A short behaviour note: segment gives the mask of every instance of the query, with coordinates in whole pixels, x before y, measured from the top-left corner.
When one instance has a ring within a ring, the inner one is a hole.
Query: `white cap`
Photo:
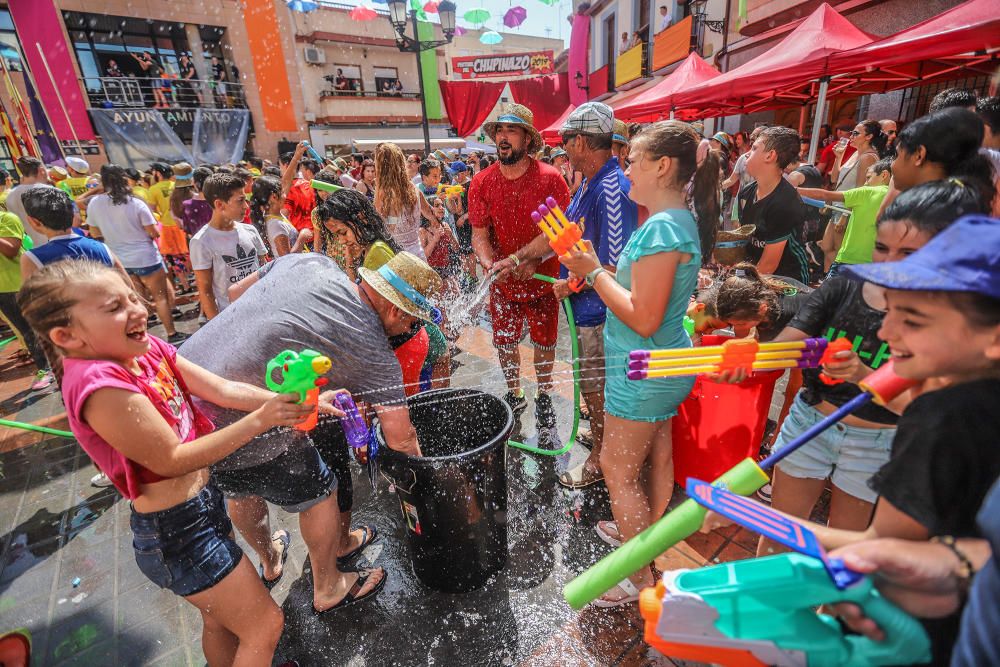
[[[75,156],[70,156],[65,159],[67,166],[77,172],[88,174],[90,173],[90,165],[86,160]]]

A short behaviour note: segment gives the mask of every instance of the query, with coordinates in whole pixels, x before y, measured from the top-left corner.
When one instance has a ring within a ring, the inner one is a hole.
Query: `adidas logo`
[[[257,267],[257,253],[256,248],[251,247],[248,252],[244,250],[243,246],[237,243],[236,252],[236,257],[230,256],[223,254],[222,257],[228,266],[236,272],[237,276],[237,280],[245,276],[248,271]]]

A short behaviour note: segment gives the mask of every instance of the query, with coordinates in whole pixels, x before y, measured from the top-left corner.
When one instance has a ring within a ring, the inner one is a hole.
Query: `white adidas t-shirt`
[[[235,228],[230,231],[221,231],[209,225],[205,226],[190,239],[190,256],[194,270],[212,269],[213,273],[213,291],[219,313],[229,305],[228,287],[259,269],[265,261],[266,249],[258,232],[253,226],[242,223],[235,223]]]

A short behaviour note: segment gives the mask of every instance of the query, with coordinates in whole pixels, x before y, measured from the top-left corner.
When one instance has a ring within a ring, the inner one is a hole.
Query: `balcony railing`
[[[206,108],[246,108],[246,100],[242,83],[201,80],[157,79],[126,77],[90,77],[81,79],[91,106],[97,108],[144,108],[162,106],[165,101],[167,107]],[[164,101],[158,100],[155,92],[158,88],[162,93]]]
[[[380,98],[397,99],[401,98],[408,99],[419,99],[419,93],[403,92],[377,91],[345,90],[325,90],[320,93],[320,98],[333,97],[345,97],[354,98],[358,97],[369,98]]]
[[[588,99],[594,99],[614,90],[612,86],[612,69],[609,64],[602,67],[590,73],[589,82]]]
[[[647,57],[648,49],[648,44],[644,42],[621,53],[616,62],[615,73],[615,88],[619,89],[625,84],[648,75]]]

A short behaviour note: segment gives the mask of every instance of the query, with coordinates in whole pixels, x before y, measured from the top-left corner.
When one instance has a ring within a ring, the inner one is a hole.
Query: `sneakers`
[[[536,395],[535,404],[535,412],[536,424],[538,428],[553,428],[556,424],[556,416],[551,397],[548,393],[540,392]]]
[[[104,488],[112,486],[112,482],[105,473],[101,472],[93,476],[90,481],[91,485],[98,488]]]
[[[36,375],[35,379],[30,388],[33,391],[39,391],[47,388],[55,382],[55,377],[51,371],[43,370],[39,370]]]
[[[507,404],[515,415],[515,416],[524,411],[527,407],[527,400],[523,393],[519,396],[512,391],[508,391],[504,396],[503,399]]]
[[[176,345],[185,341],[191,336],[180,331],[175,331],[175,333],[167,337],[167,342],[173,345]]]

